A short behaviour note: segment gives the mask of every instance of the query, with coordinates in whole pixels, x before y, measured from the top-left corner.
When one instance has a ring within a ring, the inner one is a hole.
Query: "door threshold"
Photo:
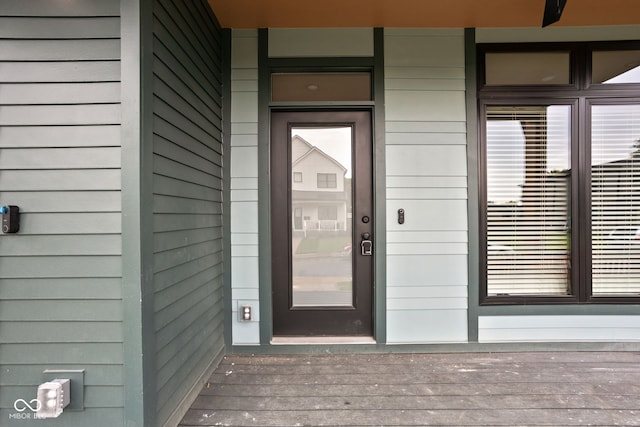
[[[271,345],[314,345],[337,344],[375,344],[376,342],[373,337],[363,336],[290,336],[280,336],[271,338]]]

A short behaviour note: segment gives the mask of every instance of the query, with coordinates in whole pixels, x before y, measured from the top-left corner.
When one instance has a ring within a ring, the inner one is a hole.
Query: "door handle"
[[[373,252],[373,244],[372,242],[370,233],[366,232],[362,233],[361,250],[361,255],[366,256],[372,256]]]

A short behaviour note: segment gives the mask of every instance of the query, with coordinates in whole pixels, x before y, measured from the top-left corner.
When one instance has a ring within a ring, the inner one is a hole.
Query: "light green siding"
[[[467,237],[466,124],[465,101],[464,35],[462,30],[385,29],[385,87],[387,206],[387,343],[402,343],[464,342],[467,338]],[[400,207],[405,210],[405,224],[397,224],[397,211]]]
[[[258,213],[258,50],[258,32],[254,30],[233,30],[232,35],[231,76],[232,82],[231,115],[231,146],[230,173],[231,197],[230,208],[231,212],[232,304],[227,309],[232,311],[232,333],[233,344],[246,345],[254,345],[260,343],[259,323]],[[242,304],[250,304],[253,309],[253,320],[248,322],[240,322],[237,310]]]
[[[42,421],[12,418],[16,399],[33,400],[45,369],[85,369],[85,411],[64,413],[61,418],[46,422],[52,426],[122,426],[123,415],[121,251],[120,108],[120,2],[97,1],[67,2],[0,0],[0,204],[15,204],[21,208],[21,228],[19,234],[0,234],[0,425],[17,426],[42,425]]]
[[[224,349],[223,318],[222,142],[222,55],[221,30],[205,1],[156,0],[153,7],[153,207],[153,245],[155,360],[155,382],[157,390],[157,425],[175,424],[186,409],[184,405],[194,398],[193,393],[199,391],[206,374]]]
[[[324,28],[320,29],[308,28],[289,29],[269,29],[269,43],[268,56],[274,58],[282,57],[286,58],[315,57],[373,57],[374,51],[373,28]]]
[[[589,341],[616,342],[633,341],[637,342],[640,335],[640,317],[631,315],[554,315],[522,316],[513,315],[509,316],[479,316],[479,342],[570,342]]]

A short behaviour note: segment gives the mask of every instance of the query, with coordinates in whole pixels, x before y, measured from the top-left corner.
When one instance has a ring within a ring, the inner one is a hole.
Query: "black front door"
[[[273,322],[273,336],[372,336],[373,257],[374,239],[371,112],[367,111],[305,111],[301,112],[272,112],[271,140],[271,207]]]

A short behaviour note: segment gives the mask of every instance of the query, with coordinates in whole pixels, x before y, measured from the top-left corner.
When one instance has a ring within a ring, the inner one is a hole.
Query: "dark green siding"
[[[0,235],[0,425],[42,425],[42,421],[15,418],[14,402],[18,399],[33,400],[45,369],[85,369],[85,412],[65,412],[61,418],[45,422],[52,426],[122,426],[123,412],[121,264],[120,89],[120,6],[118,1],[91,0],[75,2],[0,0],[0,204],[18,204],[22,213],[20,234]]]
[[[172,420],[183,410],[183,400],[193,392],[203,374],[224,349],[223,325],[222,162],[222,59],[221,32],[206,2],[202,0],[156,0],[153,11],[153,172],[153,229],[154,315],[156,351],[157,425]]]

